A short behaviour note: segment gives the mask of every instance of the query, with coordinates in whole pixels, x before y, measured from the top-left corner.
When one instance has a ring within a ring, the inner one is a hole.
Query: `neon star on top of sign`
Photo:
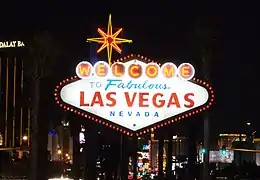
[[[99,28],[97,29],[98,33],[103,37],[95,38],[91,38],[87,39],[87,42],[96,42],[103,45],[97,50],[97,53],[100,53],[103,49],[107,48],[108,61],[109,65],[111,65],[112,51],[113,49],[116,50],[120,55],[122,51],[118,44],[127,43],[132,43],[132,40],[130,40],[116,37],[119,35],[122,30],[122,28],[121,28],[114,33],[112,31],[112,24],[111,15],[110,13],[109,18],[107,32],[106,34],[103,30],[102,30]]]

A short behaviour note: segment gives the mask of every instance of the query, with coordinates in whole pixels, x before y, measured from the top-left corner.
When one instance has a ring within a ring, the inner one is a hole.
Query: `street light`
[[[249,122],[247,122],[247,125],[250,126],[252,124]]]
[[[25,137],[24,135],[22,139],[25,141],[29,140],[28,139],[28,136],[25,135]]]
[[[63,153],[61,152],[63,151],[59,150],[57,151],[58,155],[61,155]]]
[[[59,159],[60,162],[62,159],[62,152],[63,151],[59,150],[57,152]]]

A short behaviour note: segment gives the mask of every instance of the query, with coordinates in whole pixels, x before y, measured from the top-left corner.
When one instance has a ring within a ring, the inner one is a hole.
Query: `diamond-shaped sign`
[[[62,85],[57,87],[56,92],[56,100],[64,108],[101,123],[124,132],[139,132],[141,129],[147,131],[151,125],[161,126],[166,125],[174,121],[202,111],[207,109],[213,100],[213,93],[211,87],[205,82],[193,78],[195,71],[192,65],[185,63],[178,67],[171,63],[167,63],[160,67],[153,63],[144,63],[141,58],[133,59],[122,64],[118,62],[110,67],[104,62],[99,62],[93,67],[87,62],[82,62],[77,66],[76,71],[79,78],[64,81]],[[168,120],[173,117],[173,120]]]

